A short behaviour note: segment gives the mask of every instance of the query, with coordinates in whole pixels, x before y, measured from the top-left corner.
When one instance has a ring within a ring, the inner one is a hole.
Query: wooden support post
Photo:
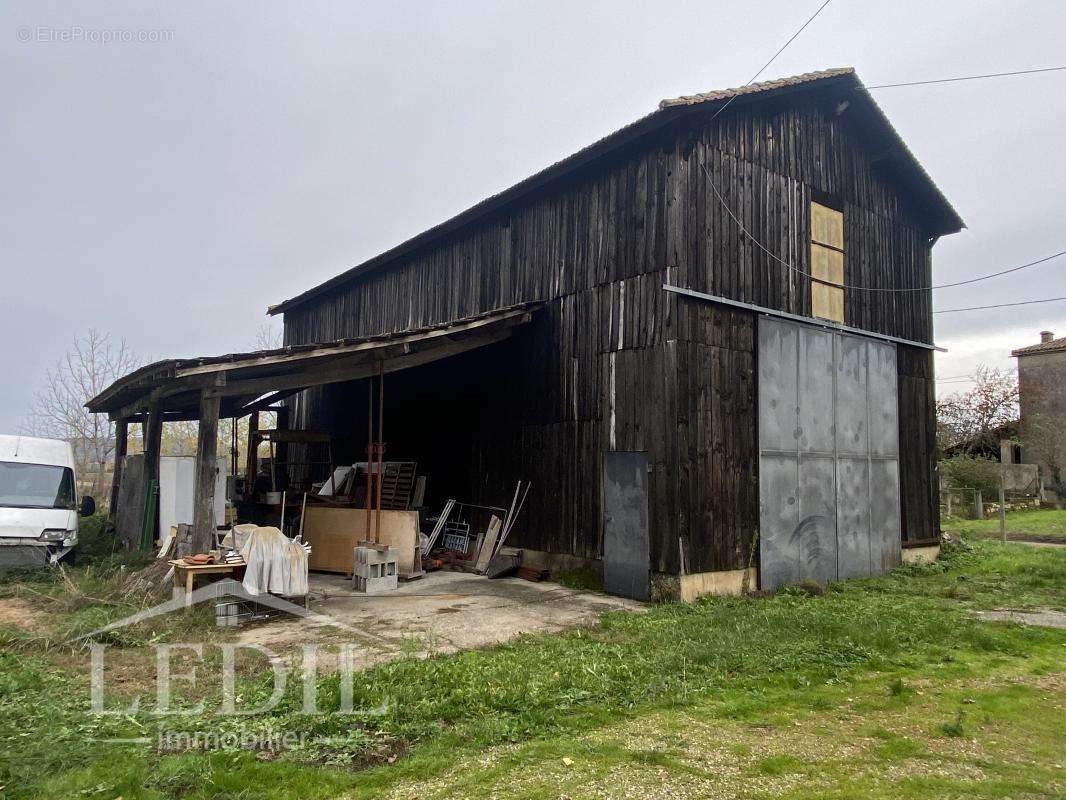
[[[1007,541],[1005,514],[1005,484],[1002,466],[1001,466],[1000,477],[998,491],[999,511],[999,525],[1001,538],[1003,542]]]
[[[289,469],[290,455],[290,443],[282,441],[277,443],[276,450],[276,456],[277,462],[281,467],[280,475],[282,488],[287,489],[292,476]],[[288,407],[284,406],[275,410],[277,430],[289,430],[290,411]]]
[[[258,472],[258,447],[259,411],[255,410],[249,416],[245,474],[246,478],[245,500],[251,500],[254,495],[256,477]]]
[[[368,385],[368,401],[367,405],[368,417],[367,456],[366,489],[366,498],[365,502],[366,512],[365,541],[372,541],[371,525],[372,521],[373,481],[374,448],[373,443],[373,377],[367,379]]]
[[[144,487],[154,487],[154,491],[158,493],[158,488],[160,465],[162,428],[162,414],[157,402],[153,402],[148,407],[144,446]],[[150,503],[149,511],[153,517],[147,521],[151,534],[147,540],[149,547],[158,530],[158,517],[159,505],[156,497]]]
[[[194,507],[193,553],[204,553],[213,547],[215,526],[214,507],[214,500],[217,471],[217,435],[220,400],[219,396],[209,396],[206,392],[201,394],[199,430],[197,443],[196,484]]]
[[[158,404],[153,403],[147,412],[144,432],[145,480],[158,480],[159,472],[159,461],[161,449],[162,417]]]
[[[378,377],[379,385],[379,399],[378,410],[379,414],[378,433],[378,440],[376,444],[377,461],[376,504],[375,533],[372,541],[376,543],[380,542],[381,534],[381,514],[383,475],[384,434],[383,436],[384,380],[383,360],[379,365]]]
[[[113,465],[113,474],[108,511],[108,517],[111,522],[115,522],[124,460],[127,452],[128,440],[128,424],[125,418],[115,421],[115,445]]]

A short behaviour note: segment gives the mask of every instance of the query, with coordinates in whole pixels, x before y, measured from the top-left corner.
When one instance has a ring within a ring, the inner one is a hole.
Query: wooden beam
[[[514,325],[527,321],[530,317],[530,311],[518,309],[508,314],[489,317],[442,327],[438,329],[383,339],[376,339],[350,344],[330,346],[284,354],[242,359],[238,361],[226,361],[192,367],[179,368],[176,372],[176,377],[181,378],[208,373],[227,372],[254,367],[281,365],[292,362],[305,362],[319,358],[366,354],[372,354],[375,350],[428,343],[439,338],[453,337],[457,334],[475,332],[486,327],[493,327],[504,321]]]
[[[224,404],[220,416],[238,415],[248,400],[271,392],[277,395],[272,401],[312,386],[359,379],[376,373],[378,362],[385,362],[385,373],[415,366],[506,339],[512,328],[529,321],[533,314],[527,309],[514,309],[501,316],[493,316],[409,335],[311,349],[271,356],[219,362],[180,369],[145,395],[109,413],[110,419],[136,419],[154,405],[162,406],[169,419],[196,419],[195,409],[203,389],[223,398],[241,398]],[[241,378],[242,373],[282,370],[279,374]]]
[[[284,471],[285,481],[282,488],[286,488],[288,484],[289,473],[288,469],[289,455],[289,442],[286,438],[280,437],[274,447],[273,452],[278,464],[285,464]],[[289,425],[290,412],[288,407],[282,407],[275,410],[276,418],[276,431],[288,431]]]
[[[113,476],[108,509],[108,518],[113,524],[115,520],[124,459],[126,455],[128,446],[128,423],[124,418],[115,422],[115,445],[113,467]]]
[[[420,351],[393,357],[386,357],[379,361],[361,361],[353,365],[341,363],[323,368],[279,375],[272,377],[243,380],[231,376],[227,385],[209,390],[213,394],[222,397],[234,394],[258,394],[361,379],[378,373],[378,363],[384,363],[384,372],[388,373],[435,361],[504,340],[511,335],[511,328],[507,327],[479,336],[453,341]]]
[[[153,402],[148,408],[146,424],[144,428],[144,487],[155,486],[155,491],[158,492],[159,469],[161,450],[162,416],[158,402]],[[148,521],[153,531],[157,531],[159,507],[158,498],[153,504],[155,510],[154,518]]]
[[[254,495],[254,486],[258,470],[258,463],[257,454],[258,450],[259,410],[255,410],[249,416],[247,441],[246,464],[246,487],[244,499],[249,501]]]
[[[214,508],[214,499],[218,465],[217,460],[217,436],[220,401],[218,397],[209,395],[205,391],[201,401],[196,462],[196,484],[194,505],[193,538],[193,553],[206,553],[213,545],[215,525]]]
[[[257,410],[265,410],[275,403],[303,390],[306,387],[301,387],[272,392],[266,396],[244,406],[234,409],[233,414],[236,416],[242,416]]]

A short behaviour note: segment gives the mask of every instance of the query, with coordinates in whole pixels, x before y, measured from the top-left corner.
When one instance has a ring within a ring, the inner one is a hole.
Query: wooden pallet
[[[381,508],[391,510],[409,510],[416,478],[417,462],[385,462],[381,485]]]

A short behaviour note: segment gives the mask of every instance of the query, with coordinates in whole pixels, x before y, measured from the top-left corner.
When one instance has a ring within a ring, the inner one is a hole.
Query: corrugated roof
[[[731,88],[722,89],[670,99],[664,99],[659,104],[660,110],[672,107],[692,105],[729,99],[735,97],[797,86],[830,78],[844,76],[852,76],[856,74],[854,68],[843,67],[818,71]]]
[[[161,360],[140,368],[118,379],[85,404],[86,408],[95,413],[114,413],[155,393],[158,399],[184,391],[193,393],[183,399],[183,404],[198,403],[199,377],[224,371],[232,377],[227,383],[232,384],[244,379],[269,379],[290,373],[294,367],[306,366],[313,361],[317,365],[336,364],[358,358],[376,363],[383,360],[382,350],[391,346],[402,346],[404,354],[419,348],[426,350],[431,346],[452,344],[480,333],[493,332],[524,323],[539,305],[535,303],[524,303],[430,326],[367,337],[338,339],[333,341],[214,356]],[[173,410],[164,406],[163,411]]]
[[[1026,347],[1013,350],[1011,356],[1041,354],[1066,350],[1066,336],[1046,342],[1043,342]]]
[[[865,107],[869,121],[881,127],[887,140],[886,152],[897,154],[906,180],[932,218],[932,234],[943,235],[956,232],[965,227],[963,221],[913,155],[866,90],[852,67],[830,69],[661,101],[656,110],[505,190],[492,196],[450,219],[417,235],[395,247],[268,309],[269,314],[283,313],[304,303],[363,274],[397,259],[483,217],[641,137],[661,128],[693,110],[745,96],[771,96],[820,84],[826,86],[837,85],[854,90],[855,104]]]

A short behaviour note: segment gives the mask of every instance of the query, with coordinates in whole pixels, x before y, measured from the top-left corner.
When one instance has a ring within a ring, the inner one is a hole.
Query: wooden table
[[[235,564],[217,563],[201,565],[190,565],[180,559],[168,561],[174,569],[173,580],[173,597],[177,597],[179,591],[184,591],[185,601],[185,606],[189,608],[192,604],[192,596],[194,588],[194,583],[196,575],[223,574],[232,574],[239,568],[243,568],[245,564]]]

